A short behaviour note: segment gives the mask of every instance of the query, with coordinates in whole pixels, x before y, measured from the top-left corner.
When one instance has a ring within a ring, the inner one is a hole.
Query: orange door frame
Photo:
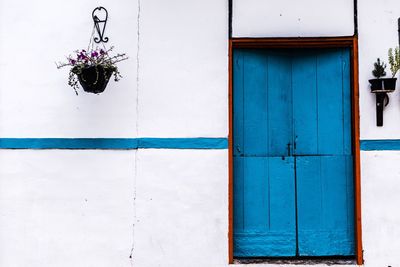
[[[233,104],[232,100],[233,78],[233,48],[315,48],[346,47],[351,49],[351,61],[352,105],[352,131],[353,143],[354,165],[355,208],[355,225],[356,255],[356,261],[359,266],[363,264],[361,212],[361,188],[360,165],[359,102],[359,86],[358,81],[359,77],[358,66],[358,36],[352,36],[350,37],[332,37],[310,38],[231,38],[229,41],[229,134],[228,138],[229,142],[229,219],[228,239],[229,243],[228,247],[229,263],[233,264],[233,170]]]

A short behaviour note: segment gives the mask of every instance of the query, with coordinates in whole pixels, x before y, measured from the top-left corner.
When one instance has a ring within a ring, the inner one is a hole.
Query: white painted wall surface
[[[133,239],[135,151],[102,151],[34,150],[1,150],[0,158],[0,267],[22,267],[26,266],[37,267],[109,267],[130,266],[130,256]]]
[[[379,152],[371,151],[371,152],[361,152],[361,161],[362,167],[361,171],[362,179],[362,207],[363,229],[364,257],[366,266],[397,266],[400,261],[400,256],[399,252],[400,246],[400,241],[398,237],[400,236],[400,215],[398,211],[399,207],[400,173],[400,168],[398,163],[400,160],[400,151],[386,152]]]
[[[149,0],[141,1],[139,67],[139,136],[169,137],[216,137],[227,136],[228,128],[228,32],[228,2],[224,0],[189,1],[175,0],[171,1]]]
[[[372,0],[366,0],[359,3],[359,74],[360,96],[360,121],[361,139],[400,139],[400,104],[399,81],[397,83],[397,90],[390,94],[390,103],[384,110],[383,127],[376,127],[376,122],[375,95],[371,94],[368,80],[373,78],[372,74],[373,64],[379,56],[388,65],[386,69],[387,76],[391,78],[391,74],[388,62],[388,49],[399,45],[397,20],[400,16],[400,2],[395,0],[386,0],[378,3]],[[399,79],[399,73],[396,77]]]
[[[70,0],[66,1],[39,0],[29,1],[0,0],[0,137],[135,137],[136,113],[136,73],[137,29],[137,1],[124,0],[116,1],[109,0],[91,1]],[[81,89],[78,97],[68,83],[68,68],[57,70],[55,62],[63,60],[75,50],[87,48],[93,25],[91,11],[100,4],[109,10],[109,20],[106,30],[110,45],[115,45],[115,52],[126,52],[131,59],[119,64],[120,70],[124,77],[118,84],[111,80],[103,95],[85,94]]]
[[[332,36],[350,36],[354,34],[354,25],[353,0],[303,0],[299,1],[287,0],[233,0],[233,37],[309,37]]]
[[[138,1],[59,1],[43,0],[19,2],[8,0],[0,0],[0,137],[137,137],[173,137],[226,136],[228,131],[227,56],[228,12],[227,1],[140,0],[140,14]],[[101,266],[170,267],[227,267],[228,247],[228,150],[160,150],[149,149],[140,151],[58,150],[0,150],[0,267]],[[397,163],[400,159],[400,152],[362,152],[362,209],[365,267],[395,266],[400,261],[398,241],[400,218],[395,211],[397,207],[400,170]],[[234,0],[234,36],[303,36],[348,35],[353,34],[352,1],[303,1],[301,6],[297,1],[274,1],[273,15],[283,10],[282,17],[265,16],[269,1]],[[400,4],[394,0],[379,2],[367,0],[359,3],[361,138],[366,139],[399,138],[399,92],[394,93],[387,109],[383,128],[375,127],[375,104],[367,83],[376,56],[385,57],[387,49],[397,43],[396,21]],[[67,70],[61,71],[55,68],[54,62],[75,49],[87,45],[92,23],[89,13],[98,5],[104,5],[111,13],[106,33],[118,51],[128,52],[130,60],[119,64],[124,78],[118,83],[111,82],[103,95],[80,94],[77,98],[67,83]],[[260,267],[277,265],[259,264]],[[378,31],[379,41],[374,35]]]
[[[226,266],[228,246],[227,240],[228,204],[228,170],[227,159],[228,155],[226,150],[158,150],[150,149],[138,151],[138,166],[136,183],[137,197],[136,215],[137,219],[135,230],[134,266],[148,267],[159,266]]]

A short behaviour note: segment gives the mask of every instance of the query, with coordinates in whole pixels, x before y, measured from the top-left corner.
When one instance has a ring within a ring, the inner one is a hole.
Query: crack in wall
[[[137,220],[136,207],[137,189],[136,189],[137,169],[137,161],[138,163],[137,156],[137,151],[139,150],[135,150],[134,155],[134,178],[133,185],[134,189],[133,196],[133,214],[132,233],[132,242],[130,254],[129,258],[132,267],[134,266],[134,262],[135,258],[134,259],[135,245],[135,228]]]
[[[140,0],[137,0],[137,4],[138,8],[137,13],[137,42],[136,65],[136,91],[137,89],[136,96],[136,137],[140,136],[139,135],[139,99],[140,77],[139,79],[140,71],[140,63],[139,59],[140,45],[140,22],[141,8],[141,4]],[[134,256],[135,250],[135,226],[137,222],[136,206],[137,190],[137,175],[138,153],[138,148],[134,153],[134,178],[133,185],[134,189],[133,196],[133,213],[132,236],[132,244],[129,258],[132,267],[134,266],[134,262],[135,258]]]

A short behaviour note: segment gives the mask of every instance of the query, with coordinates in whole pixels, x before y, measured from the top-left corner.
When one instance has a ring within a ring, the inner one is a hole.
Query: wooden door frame
[[[228,219],[229,223],[228,236],[228,251],[229,263],[233,264],[233,183],[233,102],[232,98],[233,92],[233,49],[236,48],[335,48],[342,47],[349,48],[351,52],[351,85],[352,99],[351,103],[352,107],[352,146],[354,158],[354,165],[355,223],[356,259],[357,265],[363,265],[363,260],[361,218],[361,187],[360,164],[360,146],[359,113],[359,96],[358,45],[358,38],[356,35],[348,37],[329,37],[307,38],[231,38],[229,41],[229,53],[228,57],[229,61],[229,132],[228,139],[229,145],[228,149],[229,161],[229,212]]]

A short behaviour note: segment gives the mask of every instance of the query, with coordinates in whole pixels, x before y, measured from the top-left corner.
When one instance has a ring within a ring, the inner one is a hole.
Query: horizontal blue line
[[[228,149],[228,138],[138,138],[138,148],[156,148],[177,149]]]
[[[199,137],[201,138],[0,138],[0,149],[112,149],[116,150],[143,149],[157,148],[158,149],[228,149],[228,138],[205,138]]]
[[[0,149],[112,149],[119,150],[142,149],[148,149],[152,148],[159,149],[228,149],[228,138],[206,138],[200,137],[198,138],[0,138]],[[360,140],[360,149],[364,151],[385,150],[400,150],[400,139],[395,139],[391,140]]]
[[[400,150],[400,139],[393,139],[389,140],[361,140],[360,143],[360,149],[364,151],[386,150]]]

